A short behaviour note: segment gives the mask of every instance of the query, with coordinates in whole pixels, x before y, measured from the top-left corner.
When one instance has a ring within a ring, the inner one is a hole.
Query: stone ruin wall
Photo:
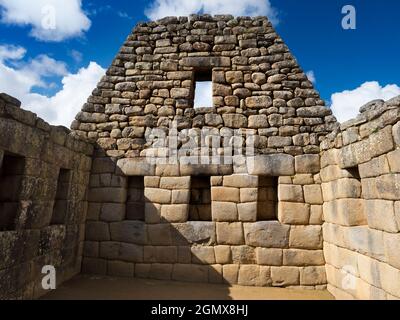
[[[80,272],[81,265],[87,205],[86,196],[91,164],[92,145],[71,136],[67,128],[51,126],[31,112],[20,109],[21,102],[5,94],[0,94],[0,270],[0,299],[31,299],[39,297],[45,293],[41,286],[41,281],[44,276],[41,272],[44,265],[54,265],[57,271],[57,283],[59,284]]]
[[[324,221],[323,229],[328,289],[337,299],[400,299],[400,148],[400,96],[389,101],[373,101],[360,109],[360,115],[355,119],[342,124],[340,132],[331,135],[321,145],[321,170],[320,174],[322,181]]]
[[[254,18],[204,15],[187,18],[169,18],[137,26],[72,125],[73,133],[64,128],[50,126],[30,112],[20,109],[19,101],[2,93],[0,97],[0,298],[36,298],[44,293],[40,286],[42,265],[49,264],[57,266],[58,284],[80,272],[93,274],[202,282],[319,289],[326,287],[338,298],[371,298],[394,299],[400,297],[399,233],[400,227],[398,149],[400,145],[399,98],[386,102],[375,101],[362,108],[360,117],[339,126],[266,18]],[[210,108],[193,108],[193,97],[197,75],[212,73],[214,106]],[[172,136],[178,135],[177,152],[170,155]],[[215,139],[217,143],[194,144]],[[211,163],[201,160],[211,154]]]
[[[138,25],[129,36],[107,73],[72,124],[75,133],[97,143],[90,182],[89,205],[83,265],[83,272],[123,276],[246,285],[321,288],[326,286],[322,240],[322,197],[319,174],[319,142],[337,127],[336,121],[281,39],[266,18],[255,18],[205,15],[186,18],[170,18]],[[213,107],[194,108],[193,102],[196,80],[207,75],[213,83]],[[174,130],[178,137],[176,154],[170,144]],[[210,156],[210,162],[201,162]]]

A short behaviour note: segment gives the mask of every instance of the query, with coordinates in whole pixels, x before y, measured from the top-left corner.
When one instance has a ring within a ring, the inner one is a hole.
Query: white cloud
[[[278,22],[277,15],[277,11],[272,6],[269,0],[198,0],[194,1],[182,0],[155,0],[145,12],[146,16],[153,20],[156,20],[168,16],[186,16],[190,14],[200,13],[206,13],[214,15],[217,14],[231,14],[235,16],[260,16],[267,15],[273,24]]]
[[[314,71],[311,70],[311,71],[306,72],[306,76],[308,77],[309,81],[311,81],[314,85],[316,82],[316,77]]]
[[[213,105],[212,81],[205,81],[203,82],[196,82],[195,97],[194,104],[195,108],[198,107],[212,107]]]
[[[10,46],[0,46],[0,55],[4,57],[12,57],[6,59],[0,60],[0,92],[5,92],[21,100],[23,108],[35,112],[42,118],[54,125],[63,125],[69,127],[76,114],[77,114],[97,83],[106,70],[94,62],[90,62],[87,68],[82,68],[75,74],[68,73],[67,69],[64,63],[53,59],[45,55],[41,55],[27,62],[22,60],[23,55],[13,55],[15,51],[16,47]],[[36,87],[49,87],[46,77],[62,76],[62,89],[52,96],[48,97],[44,95],[32,92],[32,89]]]
[[[8,24],[13,24],[21,26],[31,26],[30,35],[38,39],[45,41],[62,41],[69,38],[80,36],[91,27],[91,22],[82,9],[82,0],[37,0],[33,1],[19,0],[0,0],[1,16],[1,22]]]
[[[7,60],[17,60],[21,59],[25,56],[26,52],[26,49],[18,46],[8,45],[0,45],[0,62]]]
[[[332,103],[331,108],[334,114],[340,123],[351,119],[358,115],[360,107],[369,102],[377,99],[388,100],[396,96],[400,95],[400,87],[395,84],[387,85],[383,87],[376,81],[369,82],[366,82],[359,87],[353,90],[348,90],[333,94],[331,98]]]

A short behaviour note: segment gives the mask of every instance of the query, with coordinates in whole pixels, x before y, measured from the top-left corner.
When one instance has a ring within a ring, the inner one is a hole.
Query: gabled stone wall
[[[46,274],[41,273],[44,265],[53,265],[56,269],[56,277],[58,285],[80,272],[87,205],[86,195],[91,166],[92,145],[73,137],[67,128],[51,126],[31,112],[20,109],[21,102],[5,94],[0,94],[0,299],[30,299],[38,297],[47,292],[42,289],[41,280]],[[60,169],[64,169],[65,174],[60,176]]]
[[[188,17],[171,17],[138,25],[129,36],[104,77],[72,124],[75,133],[96,143],[90,185],[88,218],[82,272],[123,276],[248,285],[292,287],[323,288],[326,284],[322,243],[322,201],[319,172],[320,164],[320,140],[339,126],[286,46],[266,18],[195,15]],[[213,86],[213,107],[194,108],[194,91],[198,77],[211,74]],[[190,211],[193,206],[192,195],[197,192],[196,181],[199,176],[209,185],[208,209],[196,217]],[[143,178],[144,192],[140,195],[130,187],[131,177]],[[136,197],[142,197],[144,208],[134,205]]]
[[[321,167],[322,188],[324,201],[324,250],[328,284],[328,289],[339,299],[400,299],[400,149],[400,96],[389,101],[373,101],[360,109],[361,114],[355,119],[342,124],[340,131],[329,136],[321,145],[322,152]]]

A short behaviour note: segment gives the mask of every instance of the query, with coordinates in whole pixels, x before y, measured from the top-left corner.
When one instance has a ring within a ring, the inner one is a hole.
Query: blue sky
[[[288,45],[306,72],[313,72],[316,80],[315,85],[329,105],[333,101],[336,115],[342,120],[354,115],[361,104],[375,98],[389,98],[400,93],[400,65],[399,58],[400,2],[396,0],[331,0],[327,1],[313,0],[162,0],[147,1],[143,0],[35,0],[0,0],[0,91],[10,91],[41,116],[53,123],[61,123],[67,125],[80,106],[74,106],[67,110],[71,103],[79,103],[89,94],[104,71],[110,64],[121,45],[136,23],[166,13],[184,14],[199,9],[213,13],[220,10],[243,14],[266,14],[273,18],[276,29]],[[44,12],[36,7],[58,2],[55,13],[60,25],[55,34],[41,33],[36,16]],[[341,25],[343,5],[351,4],[356,8],[357,30],[344,30]],[[81,95],[72,100],[68,98],[74,88],[79,88]],[[61,2],[69,3],[60,7]],[[167,4],[166,11],[162,4]],[[81,84],[86,79],[86,85]]]

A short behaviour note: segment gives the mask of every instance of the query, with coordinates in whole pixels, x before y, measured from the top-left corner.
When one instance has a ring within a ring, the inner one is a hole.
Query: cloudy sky
[[[126,37],[137,22],[172,15],[186,15],[199,12],[215,14],[228,13],[235,15],[267,15],[271,20],[325,100],[340,121],[344,121],[357,115],[360,106],[373,99],[387,99],[400,94],[400,68],[399,53],[400,49],[399,20],[400,2],[396,0],[334,0],[326,1],[304,0],[94,0],[0,0],[0,91],[16,96],[23,102],[25,108],[33,111],[53,124],[69,125],[107,68]],[[351,3],[356,9],[356,30],[343,30],[342,25],[342,7]]]

